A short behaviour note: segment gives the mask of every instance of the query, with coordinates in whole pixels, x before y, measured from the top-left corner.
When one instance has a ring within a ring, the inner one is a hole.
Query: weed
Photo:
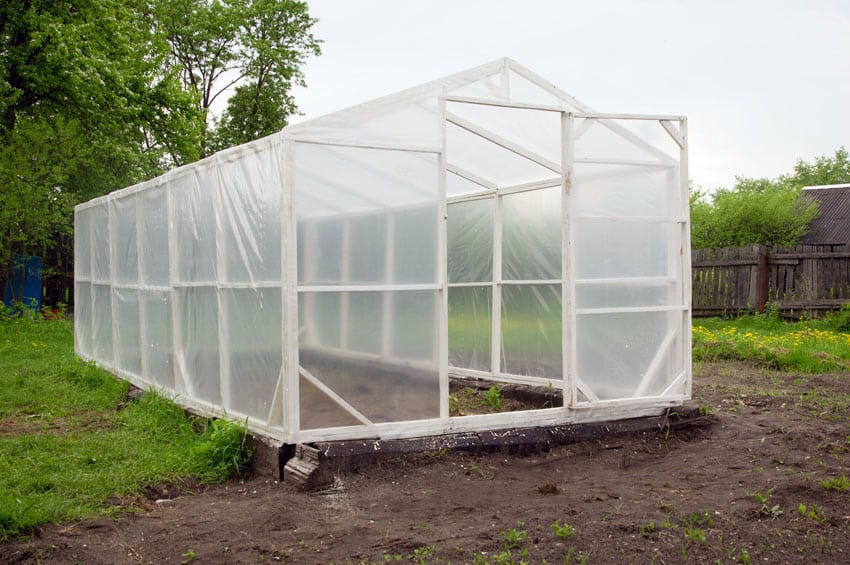
[[[192,549],[187,550],[183,555],[182,553],[183,561],[181,561],[181,565],[186,565],[193,562],[197,557],[196,552]]]
[[[654,521],[652,521],[646,524],[641,524],[640,531],[641,535],[645,537],[655,532],[656,528]]]
[[[761,506],[759,510],[759,514],[770,517],[775,518],[784,513],[779,504],[770,506],[770,498],[775,490],[775,487],[770,487],[763,493],[755,492],[757,493],[747,493],[748,495],[753,497]]]
[[[501,532],[503,540],[503,547],[506,549],[520,549],[527,538],[527,531],[510,528]]]
[[[550,527],[556,536],[560,538],[566,538],[575,535],[577,532],[576,528],[567,523],[561,524],[560,520],[557,520],[551,524]]]
[[[817,522],[821,523],[826,520],[823,510],[821,506],[816,504],[812,504],[811,507],[807,507],[804,503],[800,503],[798,507],[798,513],[802,516]]]
[[[740,553],[740,559],[742,564],[745,565],[750,565],[751,563],[751,559],[749,554],[746,548],[741,548]]]
[[[842,491],[847,491],[850,487],[850,479],[843,475],[841,476],[825,480],[820,483],[823,488],[827,490]]]
[[[408,557],[413,561],[421,565],[425,565],[427,559],[433,555],[435,551],[435,546],[422,546],[422,547],[414,549],[413,553]]]
[[[501,389],[498,385],[494,384],[486,391],[482,403],[493,411],[497,412],[502,410],[502,405],[503,401]]]

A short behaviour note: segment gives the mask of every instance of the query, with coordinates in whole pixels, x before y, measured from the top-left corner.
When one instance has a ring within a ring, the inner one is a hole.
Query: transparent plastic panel
[[[391,219],[394,235],[392,243],[393,249],[393,276],[386,279],[388,283],[414,284],[421,283],[436,283],[439,269],[437,261],[438,206],[428,206],[405,209],[395,212]]]
[[[389,104],[383,104],[379,101],[367,104],[371,107],[354,109],[336,117],[332,115],[321,118],[319,123],[310,124],[309,128],[297,129],[293,133],[302,139],[334,140],[338,142],[396,144],[434,148],[440,145],[440,123],[441,119],[437,94],[412,102]]]
[[[471,83],[449,90],[448,94],[452,96],[459,96],[492,100],[507,100],[507,94],[502,84],[502,73],[500,71]]]
[[[503,259],[502,276],[504,280],[534,280],[561,279],[561,187],[553,187],[545,189],[509,195],[503,197],[503,235],[502,239]]]
[[[211,160],[194,166],[170,178],[173,210],[180,216],[178,222],[175,217],[177,276],[179,281],[190,282],[211,282],[216,280],[216,228],[214,210],[214,196],[216,191],[217,179],[215,161]]]
[[[342,282],[343,252],[345,222],[336,218],[331,219],[299,221],[298,226],[298,284],[338,284]]]
[[[642,312],[638,313],[595,314],[578,316],[576,332],[577,346],[576,357],[578,377],[602,400],[622,399],[638,396],[655,396],[661,393],[684,368],[681,359],[681,323],[682,317],[680,312]]]
[[[656,216],[669,217],[677,215],[677,211],[674,207],[678,180],[678,167],[657,167],[645,166],[575,163],[572,192],[573,213],[578,216],[612,216],[619,217],[642,216]]]
[[[355,284],[378,284],[386,280],[385,271],[388,259],[387,254],[392,252],[388,245],[388,223],[393,217],[385,214],[370,214],[346,219],[343,228],[348,240],[345,276],[343,282]]]
[[[518,102],[547,105],[560,105],[560,101],[556,95],[542,88],[514,71],[510,71],[509,75],[510,93],[510,100]]]
[[[438,158],[436,154],[416,152],[333,146],[304,143],[296,143],[294,149],[295,165],[295,200],[298,219],[303,220],[315,217],[344,216],[383,212],[395,209],[435,206],[438,194],[439,178]]]
[[[384,337],[384,349],[390,344],[390,350],[393,357],[426,364],[430,367],[438,367],[438,342],[439,334],[437,323],[439,315],[436,291],[403,291],[405,292],[382,293],[384,296],[385,308],[389,307],[391,311],[385,313],[382,325],[382,333]]]
[[[299,342],[304,346],[326,348],[341,348],[341,329],[342,297],[344,293],[328,292],[304,292],[299,294],[299,324],[301,329],[299,335]]]
[[[227,327],[230,382],[230,404],[224,408],[265,421],[269,419],[269,411],[273,403],[282,363],[281,291],[276,288],[222,290],[227,318],[223,322]]]
[[[332,304],[331,293],[301,293],[301,303],[306,310],[301,319],[300,335],[305,336],[300,345],[299,358],[302,366],[374,422],[410,420],[437,417],[439,413],[439,393],[437,351],[437,291],[410,291],[378,292],[338,292],[340,322],[336,318],[324,319],[317,312],[332,310],[326,306],[317,308],[320,303]],[[330,346],[320,342],[323,336],[334,339],[340,331],[339,347]],[[331,328],[314,327],[324,322],[331,324]],[[334,327],[341,322],[340,330]],[[312,300],[312,308],[306,305]]]
[[[453,287],[448,290],[448,324],[449,366],[472,369],[489,372],[491,368],[491,347],[492,293],[491,287]]]
[[[134,195],[113,200],[113,208],[114,220],[112,224],[112,244],[114,248],[115,268],[115,281],[124,284],[138,284],[138,259],[137,236],[137,216],[136,207],[137,199]]]
[[[74,306],[74,319],[75,347],[80,354],[87,356],[93,356],[92,337],[92,284],[78,280],[75,283]]]
[[[176,391],[174,379],[174,359],[171,302],[170,292],[152,291],[142,291],[140,295],[141,301],[140,305],[145,327],[145,339],[143,351],[144,358],[145,376],[147,380],[168,391]]]
[[[446,126],[446,157],[448,165],[455,166],[502,188],[537,181],[542,181],[556,177],[560,174],[518,154],[448,122]]]
[[[158,187],[145,190],[139,194],[141,211],[139,231],[142,265],[141,278],[142,284],[150,286],[167,286],[169,282],[169,253],[168,206],[166,193],[164,188]]]
[[[141,346],[139,306],[139,300],[138,291],[125,289],[113,289],[114,305],[116,309],[116,343],[117,349],[115,357],[118,367],[134,375],[141,376],[142,372],[141,357]]]
[[[436,251],[438,217],[437,208],[438,176],[436,156],[404,151],[369,150],[302,144],[296,144],[296,207],[303,241],[299,241],[300,284],[364,284],[435,283],[437,278]],[[333,202],[331,206],[314,207],[314,202]]]
[[[654,284],[639,282],[635,282],[627,285],[621,284],[595,284],[591,285],[577,284],[576,289],[576,307],[581,309],[594,308],[631,307],[648,306],[646,307],[673,305],[677,304],[674,293],[675,283],[671,280]]]
[[[92,357],[98,362],[111,363],[113,359],[113,337],[111,291],[111,287],[107,285],[95,284],[91,286],[92,292],[92,320],[93,334]]]
[[[679,159],[679,147],[656,120],[619,120],[590,118],[576,120],[575,127],[574,158],[577,163],[585,159],[618,159],[676,164]]]
[[[300,429],[305,430],[361,425],[360,421],[353,416],[318,388],[305,378],[301,377],[299,387],[300,401],[299,405]]]
[[[672,247],[677,249],[681,231],[678,224],[635,221],[615,221],[576,219],[575,224],[575,233],[574,249],[576,276],[580,279],[655,276],[671,276],[676,273],[668,273],[668,249]]]
[[[221,405],[218,315],[216,288],[206,287],[178,288],[176,297],[177,319],[180,326],[177,356],[178,369],[187,387],[187,392],[190,397]]]
[[[109,214],[109,206],[108,202],[104,202],[89,209],[91,211],[94,264],[93,280],[104,282],[110,282],[111,272],[110,243]]]
[[[447,113],[457,116],[522,147],[524,149],[560,165],[561,161],[561,113],[546,111],[500,107],[478,104],[459,103],[447,102]]]
[[[448,283],[473,282],[487,282],[493,279],[493,240],[494,198],[455,203],[448,205],[448,223],[447,227],[448,247]]]
[[[228,282],[279,281],[281,253],[280,246],[280,201],[282,189],[281,168],[281,158],[275,146],[256,151],[246,150],[219,158],[219,169],[221,180],[219,196],[221,204],[219,221],[223,234],[225,260],[223,278]]]
[[[84,279],[89,281],[92,275],[91,264],[91,245],[92,215],[91,208],[80,210],[75,210],[74,221],[74,242],[75,254],[74,263],[76,276],[76,280]]]
[[[448,197],[473,194],[486,192],[490,189],[451,172],[447,171],[446,178],[446,193]]]
[[[506,373],[557,379],[563,376],[562,357],[562,310],[561,285],[503,285],[502,290],[502,319],[501,323],[502,341],[502,371]]]

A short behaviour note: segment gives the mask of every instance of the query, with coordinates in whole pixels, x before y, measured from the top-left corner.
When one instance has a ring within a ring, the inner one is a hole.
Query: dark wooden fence
[[[850,250],[846,246],[812,245],[801,245],[789,247],[768,247],[760,245],[750,245],[744,247],[698,250],[692,252],[693,316],[698,317],[763,312],[767,303],[774,305],[783,316],[796,318],[800,316],[819,317],[826,311],[840,309],[843,304],[850,302]]]

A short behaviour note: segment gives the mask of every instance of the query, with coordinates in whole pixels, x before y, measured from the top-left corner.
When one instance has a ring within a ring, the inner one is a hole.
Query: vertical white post
[[[111,198],[106,202],[107,222],[108,246],[109,264],[109,296],[111,311],[112,358],[109,365],[120,368],[118,349],[119,333],[118,331],[115,294],[116,274],[116,263],[117,252],[115,244],[114,222],[115,206],[113,199]]]
[[[445,97],[440,96],[440,125],[441,151],[438,158],[437,187],[438,221],[437,242],[437,264],[438,282],[440,289],[438,296],[438,338],[437,346],[438,354],[440,418],[446,421],[449,417],[448,346],[448,286],[447,263],[447,230],[448,216],[446,194],[446,108]]]
[[[562,241],[562,353],[563,395],[564,409],[566,410],[577,401],[576,377],[576,358],[575,271],[573,265],[573,245],[574,235],[571,200],[573,180],[574,154],[573,142],[574,122],[573,113],[561,112],[562,186],[562,229],[561,233]]]
[[[178,261],[177,226],[178,218],[171,183],[166,183],[164,189],[167,205],[168,247],[170,302],[170,307],[172,323],[172,369],[175,391],[179,394],[183,394],[191,399],[195,398],[193,385],[190,379],[184,374],[185,364],[182,359],[184,354],[182,347],[182,324],[178,302],[179,292],[176,286],[179,280],[178,271]]]
[[[351,262],[352,239],[351,234],[351,221],[350,217],[345,217],[342,221],[342,241],[340,242],[341,252],[341,283],[346,284],[351,284],[351,276],[350,272]],[[340,292],[340,307],[339,311],[340,337],[340,348],[343,350],[349,350],[349,333],[350,307],[350,292]]]
[[[283,387],[279,387],[283,396],[282,400],[284,435],[290,443],[300,430],[300,410],[298,342],[299,322],[298,312],[297,231],[297,221],[295,205],[295,172],[294,143],[286,139],[283,144],[282,174],[283,182],[280,219],[281,223],[282,280],[282,313],[283,327],[282,338],[283,364],[282,368]]]
[[[151,383],[154,381],[149,378],[149,373],[146,352],[147,335],[146,310],[143,306],[142,286],[144,286],[143,277],[145,266],[143,255],[143,246],[141,242],[144,196],[148,189],[135,193],[136,229],[137,276],[137,287],[136,291],[139,328],[139,347],[141,378],[145,383]]]
[[[493,227],[493,267],[491,327],[491,374],[496,375],[502,372],[501,366],[502,344],[502,330],[501,326],[502,318],[501,312],[502,308],[502,218],[503,208],[501,195],[496,194],[493,198],[494,202]]]
[[[382,333],[381,354],[385,357],[390,357],[392,353],[395,314],[394,303],[395,294],[392,291],[383,291]],[[385,284],[389,285],[393,283],[394,262],[396,230],[396,219],[395,214],[389,213],[386,216],[386,230],[384,274],[384,280]]]
[[[222,192],[223,186],[221,175],[221,164],[217,155],[212,162],[214,166],[213,174],[209,175],[212,186],[205,188],[212,191],[213,217],[214,221],[216,253],[214,271],[218,321],[217,320],[219,359],[219,390],[221,398],[222,407],[226,410],[232,407],[232,398],[230,364],[229,318],[227,306],[226,291],[222,284],[227,282],[228,277],[226,244],[224,234],[225,215]]]
[[[682,244],[681,251],[682,256],[681,267],[683,303],[687,308],[682,318],[682,351],[686,374],[686,394],[689,398],[692,394],[692,326],[691,319],[692,297],[692,280],[689,206],[688,136],[687,119],[683,116],[680,122],[680,136],[682,140],[682,145],[680,149],[680,186],[681,204],[679,212],[687,220],[681,224],[682,235],[681,240]]]

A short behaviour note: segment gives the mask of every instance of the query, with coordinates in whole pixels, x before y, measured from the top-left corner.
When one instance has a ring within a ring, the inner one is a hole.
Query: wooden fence
[[[846,246],[804,245],[789,247],[768,247],[760,245],[750,245],[744,247],[698,250],[692,252],[692,267],[693,313],[694,317],[763,312],[767,303],[775,305],[783,316],[795,318],[800,316],[819,317],[826,311],[840,309],[843,304],[850,302],[850,251]]]

